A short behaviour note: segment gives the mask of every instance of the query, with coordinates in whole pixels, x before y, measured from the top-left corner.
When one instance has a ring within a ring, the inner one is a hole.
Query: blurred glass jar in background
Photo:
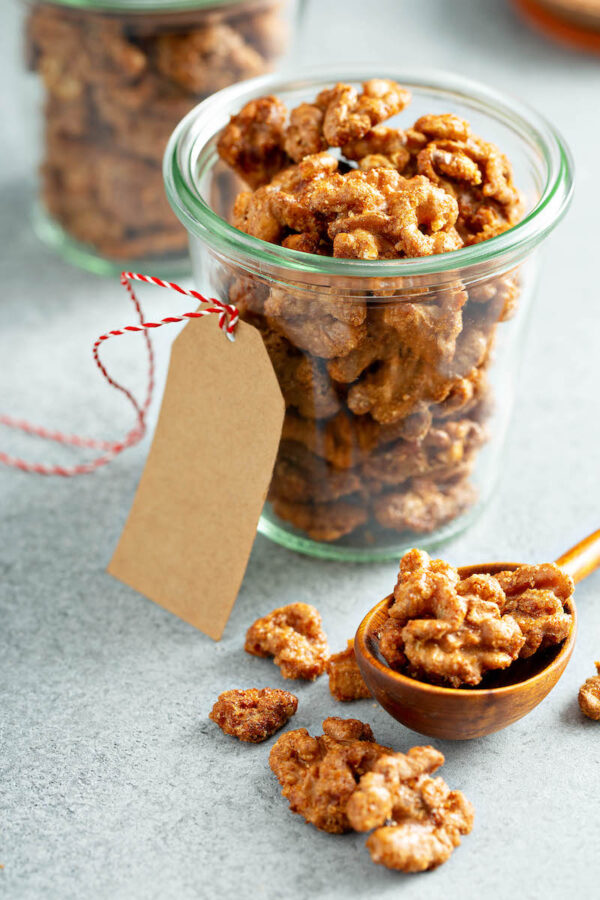
[[[569,155],[556,132],[533,111],[485,87],[450,74],[359,68],[315,74],[296,81],[273,75],[227,89],[205,101],[178,126],[165,155],[165,179],[170,202],[189,233],[197,288],[237,305],[242,318],[260,330],[287,404],[283,432],[260,531],[285,546],[318,556],[350,560],[395,559],[409,546],[431,547],[466,527],[490,495],[502,469],[503,448],[513,402],[519,399],[518,370],[524,347],[525,323],[534,293],[538,247],[566,210],[573,182]],[[495,142],[511,161],[525,205],[524,217],[514,228],[453,252],[412,258],[348,259],[304,252],[258,239],[229,225],[234,198],[245,186],[218,156],[217,141],[230,116],[254,98],[275,94],[291,110],[339,81],[357,86],[369,78],[391,78],[410,90],[413,99],[409,109],[385,124],[405,127],[422,115],[452,113],[470,121],[474,133]]]
[[[99,273],[148,266],[154,274],[179,271],[187,265],[187,237],[166,200],[161,173],[162,158],[169,136],[179,120],[200,100],[228,85],[260,74],[272,68],[288,47],[300,0],[99,0],[27,0],[26,47],[28,68],[40,75],[44,89],[40,195],[35,217],[36,229],[41,238],[69,260]]]

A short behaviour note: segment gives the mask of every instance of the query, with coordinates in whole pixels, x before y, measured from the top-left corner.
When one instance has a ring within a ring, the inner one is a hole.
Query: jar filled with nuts
[[[271,70],[288,45],[292,24],[301,0],[26,0],[26,46],[28,67],[40,76],[43,90],[43,131],[41,135],[40,199],[35,216],[37,234],[69,260],[99,273],[148,266],[154,274],[177,271],[187,267],[187,238],[165,198],[161,170],[162,159],[169,136],[179,120],[201,100],[228,85]]]
[[[416,542],[425,549],[465,528],[489,497],[502,465],[502,450],[513,400],[519,398],[518,369],[524,350],[524,327],[533,294],[539,246],[568,206],[572,184],[570,157],[557,132],[533,111],[491,89],[452,75],[390,71],[321,72],[296,81],[273,75],[228,88],[204,102],[177,127],[167,150],[164,169],[169,200],[189,234],[197,285],[207,295],[229,300],[261,333],[287,404],[283,432],[260,531],[288,547],[325,557],[355,560],[394,558]]]

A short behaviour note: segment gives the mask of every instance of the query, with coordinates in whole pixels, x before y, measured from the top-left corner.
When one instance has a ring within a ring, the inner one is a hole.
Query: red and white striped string
[[[137,444],[143,437],[146,431],[146,416],[151,403],[155,384],[155,372],[154,357],[149,331],[163,326],[214,314],[218,316],[218,325],[231,341],[239,318],[238,308],[230,304],[225,304],[215,298],[206,298],[196,291],[185,289],[174,283],[138,273],[122,272],[120,280],[136,310],[139,324],[124,326],[101,335],[94,343],[92,352],[95,363],[108,383],[125,396],[133,408],[136,415],[136,423],[121,441],[105,441],[45,428],[11,416],[0,414],[0,424],[36,437],[59,444],[100,451],[100,455],[88,462],[71,466],[51,465],[27,461],[0,451],[0,464],[38,475],[57,475],[65,477],[91,473],[110,462],[124,450]],[[128,333],[143,333],[148,356],[148,378],[145,397],[141,404],[134,396],[131,391],[113,378],[100,359],[99,348],[108,340]],[[177,316],[169,316],[155,322],[145,322],[141,306],[133,288],[132,280],[163,287],[192,298],[207,306],[194,312],[187,312]]]

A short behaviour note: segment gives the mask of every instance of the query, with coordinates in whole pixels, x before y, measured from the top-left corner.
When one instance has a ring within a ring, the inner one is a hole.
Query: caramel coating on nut
[[[350,701],[368,698],[372,695],[365,683],[357,663],[354,650],[354,642],[350,638],[346,649],[330,656],[327,662],[326,670],[329,677],[329,688],[332,695],[338,701]]]
[[[501,572],[496,575],[476,574],[461,580],[457,570],[441,560],[433,560],[424,552],[412,549],[402,558],[393,601],[388,610],[389,619],[381,630],[380,650],[391,666],[403,668],[415,677],[444,682],[456,687],[478,684],[487,671],[506,668],[519,657],[528,657],[542,647],[562,642],[569,633],[572,616],[562,607],[573,591],[573,581],[555,565],[521,566],[511,572]]]
[[[281,146],[287,117],[287,107],[275,96],[266,96],[247,103],[237,115],[233,116],[219,137],[217,148],[222,159],[252,187],[257,187],[268,183],[274,175],[278,173],[286,162],[286,155]]]
[[[444,863],[461,842],[461,836],[471,832],[474,818],[473,807],[460,791],[451,791],[442,778],[429,777],[444,761],[443,755],[430,746],[412,748],[406,755],[399,753],[379,758],[370,772],[362,776],[358,787],[348,802],[347,811],[350,822],[358,830],[374,830],[366,842],[373,861],[402,872],[419,872],[432,869]]]
[[[518,624],[525,638],[525,642],[520,652],[521,657],[526,658],[545,647],[561,643],[568,637],[572,624],[572,615],[565,608],[565,603],[573,595],[574,585],[572,578],[554,563],[540,565],[522,566],[513,571],[500,572],[495,577],[504,593],[504,600],[499,605],[502,613],[511,615]]]
[[[247,631],[244,649],[250,654],[264,657],[273,656],[275,664],[279,666],[284,678],[313,680],[323,673],[328,655],[327,640],[322,628],[321,616],[313,606],[303,603],[293,603],[277,609],[254,622]]]
[[[334,541],[353,532],[367,521],[368,511],[358,498],[353,497],[330,502],[303,503],[285,500],[272,492],[272,504],[274,513],[307,534],[307,536],[316,541]]]
[[[581,687],[578,696],[578,703],[583,714],[589,718],[596,721],[600,720],[600,662],[596,662],[597,675],[587,679]]]
[[[333,833],[349,832],[351,828],[346,812],[346,806],[361,776],[371,769],[377,759],[391,751],[375,742],[370,727],[358,720],[330,717],[323,722],[323,735],[313,738],[305,728],[284,733],[275,743],[270,753],[269,764],[282,786],[282,794],[289,802],[290,809],[321,830]]]
[[[328,146],[340,146],[361,138],[374,126],[400,112],[410,102],[410,93],[393,81],[385,79],[372,79],[363,84],[363,90],[360,95],[351,85],[339,83],[332,88],[321,91],[314,104],[323,111],[323,133]]]
[[[231,735],[242,741],[255,743],[262,742],[284,726],[295,713],[298,705],[297,698],[289,692],[270,688],[259,689],[254,688],[243,690],[229,690],[219,696],[208,717],[217,724],[224,733]]]

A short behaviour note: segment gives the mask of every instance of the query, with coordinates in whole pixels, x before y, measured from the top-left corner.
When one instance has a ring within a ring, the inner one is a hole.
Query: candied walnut
[[[396,258],[398,253],[392,242],[385,238],[377,235],[373,235],[367,231],[358,229],[350,233],[337,233],[333,240],[333,256],[338,258],[361,259],[377,259]]]
[[[334,378],[358,376],[357,369],[367,364],[368,370],[349,390],[347,402],[350,409],[357,415],[368,413],[381,424],[392,424],[411,414],[423,411],[423,404],[444,401],[452,387],[451,373],[456,366],[457,341],[460,335],[462,322],[461,310],[466,300],[465,291],[447,291],[437,302],[425,303],[397,302],[384,308],[383,322],[393,333],[387,337],[392,344],[396,341],[396,353],[385,353],[378,356],[376,336],[360,357],[357,352],[351,360],[355,366],[330,365],[329,370]]]
[[[560,643],[568,637],[572,624],[572,615],[564,609],[564,604],[574,593],[574,580],[554,563],[538,565],[523,565],[512,571],[500,572],[495,576],[504,593],[504,600],[499,605],[503,614],[510,614],[517,622],[525,638],[525,642],[520,652],[521,657],[525,658],[548,646]]]
[[[277,499],[299,503],[310,501],[327,502],[337,500],[342,497],[354,494],[362,489],[362,481],[357,473],[349,469],[338,470],[311,452],[301,443],[286,440],[281,442],[273,473],[269,495],[270,499]]]
[[[327,149],[328,145],[323,133],[324,111],[314,104],[303,103],[291,111],[289,124],[285,133],[284,148],[287,153],[294,161],[298,162],[307,156],[319,153]]]
[[[597,675],[586,680],[579,690],[578,699],[579,705],[581,710],[584,715],[593,720],[600,720],[600,662],[596,662]]]
[[[272,505],[274,513],[281,518],[289,522],[295,527],[303,531],[313,540],[331,542],[353,532],[367,521],[368,511],[360,495],[351,495],[350,497],[331,502],[308,503],[287,501],[277,497],[273,498]]]
[[[358,230],[380,236],[386,240],[386,253],[390,256],[389,244],[393,245],[397,256],[422,256],[451,251],[462,247],[462,240],[454,227],[459,211],[455,198],[422,176],[406,179],[393,169],[378,167],[364,171],[353,170],[337,182],[317,182],[307,200],[312,210],[336,216],[329,226],[328,235],[334,240],[337,235]]]
[[[382,126],[378,126],[367,132],[362,138],[343,145],[342,152],[347,159],[358,160],[361,169],[365,169],[380,166],[391,166],[402,172],[411,157],[406,145],[407,141],[406,136],[401,130]]]
[[[489,407],[491,400],[491,392],[487,372],[487,364],[473,368],[467,376],[454,382],[447,397],[431,409],[435,419],[445,419],[459,415],[464,416],[468,414],[476,421],[480,421],[488,417]],[[472,413],[477,410],[484,415],[478,417]]]
[[[312,318],[305,316],[269,316],[267,320],[270,327],[278,330],[294,345],[308,352],[314,356],[324,359],[329,359],[347,354],[358,347],[366,334],[366,328],[364,324],[355,325],[344,322],[338,318],[325,313],[318,317]]]
[[[271,360],[287,405],[297,408],[300,414],[311,419],[319,419],[333,416],[340,410],[340,401],[321,361],[305,355],[299,351],[282,335],[272,329],[261,329],[264,343]]]
[[[331,717],[323,722],[323,736],[311,737],[305,728],[287,732],[278,739],[271,750],[269,760],[270,766],[282,786],[282,795],[289,801],[290,809],[321,830],[338,834],[350,831],[351,827],[346,814],[346,806],[361,776],[370,770],[379,757],[389,753],[390,749],[375,743],[370,727],[357,720]]]
[[[371,453],[379,448],[403,439],[412,443],[423,439],[429,430],[432,422],[431,415],[427,412],[415,414],[391,425],[380,425],[368,416],[353,416],[343,411],[323,422],[302,418],[289,409],[285,416],[281,439],[302,443],[310,451],[326,460],[338,469],[346,469],[367,462]]]
[[[395,619],[388,617],[384,622],[379,633],[379,651],[391,668],[398,670],[404,669],[407,661],[404,651],[403,624]]]
[[[372,79],[363,84],[363,90],[360,96],[352,86],[339,83],[334,88],[323,91],[317,96],[316,105],[324,110],[323,131],[329,146],[341,146],[364,136],[372,127],[400,112],[410,102],[410,93],[395,82],[385,79]]]
[[[479,424],[469,419],[445,422],[442,427],[436,426],[429,429],[425,437],[420,441],[401,440],[373,451],[362,467],[362,474],[374,485],[385,486],[398,485],[415,476],[424,476],[441,479],[467,475],[471,470],[476,451],[486,439],[485,431]]]
[[[209,716],[224,732],[246,742],[262,742],[284,726],[295,713],[298,705],[298,699],[289,692],[271,688],[257,689],[253,688],[244,690],[232,690],[222,693],[215,703]]]
[[[195,94],[210,94],[242,78],[246,78],[262,73],[265,67],[263,58],[255,49],[248,45],[241,35],[227,24],[215,24],[204,28],[181,34],[173,33],[158,36],[155,43],[155,55],[157,71],[188,91]]]
[[[282,432],[282,440],[288,440],[303,444],[307,449],[331,463],[338,469],[348,469],[360,460],[361,454],[352,421],[345,411],[340,411],[337,415],[323,423],[317,422],[313,419],[305,419],[295,414],[292,410],[288,410],[285,415]]]
[[[466,141],[472,133],[468,122],[453,114],[431,115],[431,114],[423,116],[416,121],[413,127],[414,131],[422,133],[429,139],[449,139],[459,141]]]
[[[419,872],[435,868],[446,861],[460,842],[461,835],[468,834],[472,829],[474,814],[472,806],[460,791],[451,791],[442,778],[431,778],[431,774],[445,762],[443,755],[430,746],[413,747],[407,754],[397,753],[379,757],[369,772],[361,777],[358,787],[347,803],[347,814],[350,822],[357,831],[374,830],[366,842],[373,861],[402,872]]]
[[[407,530],[419,533],[430,533],[440,526],[452,520],[472,506],[477,498],[477,492],[468,480],[463,477],[439,484],[426,476],[412,478],[401,491],[389,491],[375,498],[374,503],[374,514],[377,521],[384,527],[401,532]]]
[[[237,115],[232,117],[220,136],[217,147],[220,157],[253,188],[266,184],[286,165],[287,156],[282,148],[287,112],[285,105],[277,98],[272,95],[248,102]]]
[[[322,628],[321,616],[314,607],[304,603],[294,603],[277,609],[253,623],[246,634],[245,649],[250,654],[266,657],[273,656],[275,664],[279,666],[284,678],[313,680],[324,672],[328,653],[327,640]]]
[[[348,640],[348,645],[346,649],[329,657],[326,668],[329,678],[329,688],[332,695],[337,701],[350,701],[368,698],[372,695],[363,679],[355,657],[353,640]]]
[[[299,234],[293,234],[283,239],[281,245],[289,249],[307,253],[318,253],[320,242],[320,238],[316,235],[308,233],[301,233]]]

